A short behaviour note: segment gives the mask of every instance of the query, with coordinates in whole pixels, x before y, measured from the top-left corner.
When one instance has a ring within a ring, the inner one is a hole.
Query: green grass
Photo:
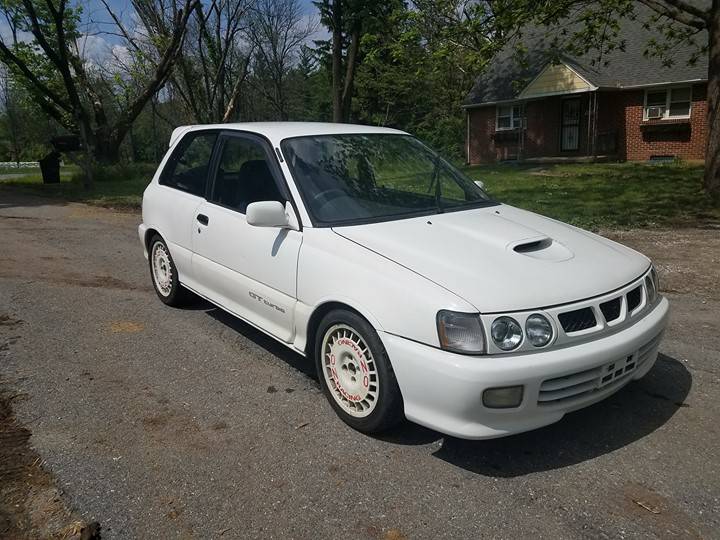
[[[157,166],[153,164],[120,164],[115,166],[104,167],[96,171],[96,180],[93,188],[89,190],[84,189],[82,185],[83,175],[79,168],[73,165],[61,167],[61,182],[57,184],[43,184],[40,171],[36,170],[24,175],[20,178],[0,179],[0,188],[6,186],[25,193],[52,197],[101,206],[117,208],[140,209],[143,191],[150,181]]]
[[[701,190],[702,166],[677,163],[657,165],[642,163],[617,164],[515,165],[509,164],[486,166],[465,167],[464,171],[472,178],[482,180],[493,197],[501,201],[592,230],[607,228],[692,226],[708,222],[720,222],[720,207]],[[60,185],[43,185],[39,170],[32,170],[20,178],[0,180],[0,187],[7,186],[30,193],[110,207],[139,208],[143,192],[155,170],[153,163],[110,166],[98,171],[94,189],[87,191],[82,188],[80,170],[74,166],[62,167]]]
[[[582,227],[594,230],[608,228],[693,226],[709,221],[720,222],[720,207],[705,194],[702,187],[703,166],[680,163],[659,164],[637,163],[615,163],[609,164],[517,165],[510,164],[468,167],[463,169],[471,178],[484,181],[490,194],[498,200]]]
[[[0,166],[0,175],[13,174],[29,174],[40,173],[39,167],[19,167]]]

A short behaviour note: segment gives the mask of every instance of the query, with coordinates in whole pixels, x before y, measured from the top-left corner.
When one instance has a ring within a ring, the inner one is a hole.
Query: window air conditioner
[[[664,117],[664,111],[662,107],[652,106],[653,107],[648,107],[646,111],[646,115],[647,119],[660,119]]]

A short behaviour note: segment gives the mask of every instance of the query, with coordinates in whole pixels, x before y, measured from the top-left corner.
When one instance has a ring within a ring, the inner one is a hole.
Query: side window
[[[159,180],[160,184],[175,188],[199,196],[205,196],[207,173],[213,148],[217,137],[216,133],[200,133],[187,134],[177,146],[167,163]]]
[[[228,137],[223,144],[211,201],[245,213],[248,204],[260,201],[276,201],[285,202],[285,198],[281,195],[270,169],[265,152],[261,144],[253,140],[239,137]]]

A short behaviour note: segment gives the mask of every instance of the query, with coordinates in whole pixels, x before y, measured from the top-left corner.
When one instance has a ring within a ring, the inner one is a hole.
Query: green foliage
[[[424,15],[410,9],[400,2],[389,15],[385,24],[377,32],[365,34],[362,41],[364,56],[357,75],[357,94],[354,113],[358,120],[365,123],[396,127],[409,131],[450,157],[459,158],[463,153],[465,130],[464,114],[460,106],[477,74],[478,57],[461,48],[450,46],[452,28],[448,25],[441,31],[436,27],[429,29]]]
[[[299,121],[330,121],[332,117],[332,109],[331,96],[328,90],[329,82],[329,74],[324,70],[318,68],[313,58],[313,53],[309,48],[304,48],[297,66],[290,71],[287,78],[289,109],[288,115],[290,120]]]
[[[27,96],[27,92],[6,72],[0,72],[0,105],[3,109],[0,113],[0,161],[36,161],[45,156],[50,150],[48,142],[50,137],[59,131],[58,126],[49,120]]]
[[[138,184],[144,182],[146,186],[152,178],[157,168],[157,164],[138,162],[140,163],[121,162],[116,164],[110,165],[98,166],[94,171],[95,180],[99,183],[114,183],[118,184],[128,182],[132,184]],[[71,181],[82,185],[84,178],[84,173],[78,169],[71,177]]]

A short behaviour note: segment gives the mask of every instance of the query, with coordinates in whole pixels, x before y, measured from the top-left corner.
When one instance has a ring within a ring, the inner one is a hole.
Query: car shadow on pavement
[[[308,359],[290,349],[249,324],[200,298],[197,305],[187,307],[190,309],[205,309],[206,313],[217,321],[222,323],[283,361],[293,368],[303,373],[314,381],[317,381],[314,363]]]
[[[684,402],[692,386],[692,377],[684,365],[676,359],[660,354],[654,368],[642,379],[631,383],[614,395],[590,407],[568,414],[558,423],[533,431],[504,438],[481,441],[470,441],[446,437],[434,456],[468,471],[491,477],[515,477],[530,473],[562,468],[589,460],[626,446],[648,435],[665,424],[679,408],[691,406]]]
[[[40,195],[24,192],[22,187],[18,187],[11,185],[4,185],[0,184],[0,210],[9,210],[17,208],[23,208],[41,206],[66,206],[68,201],[54,197],[50,194],[45,195],[41,194]],[[3,216],[2,219],[38,219],[33,218],[18,216]],[[49,185],[49,189],[53,189],[57,184]]]
[[[533,431],[503,438],[480,441],[471,441],[454,438],[409,422],[374,438],[391,444],[415,446],[426,445],[442,439],[440,448],[434,452],[433,456],[470,472],[491,477],[512,477],[570,466],[610,453],[643,438],[662,426],[682,407],[691,407],[685,401],[693,384],[691,374],[681,362],[661,353],[655,365],[645,377],[628,385],[612,396],[590,407],[568,414],[559,422]],[[313,362],[288,348],[250,325],[201,299],[192,309],[204,309],[209,316],[227,326],[315,381],[317,377]]]
[[[219,309],[215,305],[201,297],[191,294],[189,298],[183,302],[181,306],[177,306],[174,308],[186,311],[203,311],[208,312]]]

